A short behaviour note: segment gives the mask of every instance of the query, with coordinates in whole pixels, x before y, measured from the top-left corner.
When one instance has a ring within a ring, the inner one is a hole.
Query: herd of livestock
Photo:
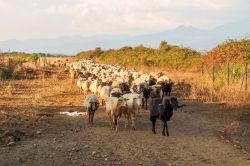
[[[72,81],[72,83],[76,83],[80,93],[84,95],[84,106],[88,113],[89,119],[89,123],[93,125],[94,114],[98,109],[100,104],[105,106],[107,115],[110,119],[110,128],[118,130],[118,122],[122,114],[125,118],[125,129],[131,121],[132,130],[136,130],[136,117],[142,108],[149,109],[150,111],[150,119],[152,123],[152,132],[156,134],[155,126],[157,118],[163,122],[163,128],[162,133],[165,137],[166,133],[169,136],[167,121],[169,121],[173,114],[173,111],[181,107],[176,97],[171,96],[171,94],[173,83],[167,76],[161,73],[146,73],[140,72],[116,65],[110,65],[94,63],[92,60],[82,60],[80,61],[74,62],[67,65],[67,70],[69,70]]]

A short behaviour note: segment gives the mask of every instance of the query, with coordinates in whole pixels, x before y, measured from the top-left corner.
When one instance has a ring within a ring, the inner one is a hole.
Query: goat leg
[[[110,116],[110,126],[112,130],[113,128],[113,121],[111,115]]]
[[[165,133],[166,123],[164,121],[163,126],[163,131],[162,132],[163,136],[167,135]]]
[[[155,135],[156,134],[155,127],[156,120],[155,117],[153,117],[151,118],[152,124],[152,131]]]
[[[167,136],[169,136],[168,126],[167,121],[165,124],[166,128]]]
[[[162,97],[161,98],[163,99],[165,95],[166,92],[164,91],[162,91]]]
[[[126,114],[124,114],[125,118],[125,128],[127,128],[129,124],[129,116]]]
[[[91,124],[93,125],[94,113],[93,111],[91,114]]]
[[[143,97],[142,102],[142,108],[144,108],[145,104],[145,99]]]
[[[132,123],[132,130],[135,130],[137,128],[135,126],[136,116],[137,115],[133,114],[131,119]]]
[[[113,118],[113,126],[114,130],[116,127],[117,121],[114,115]]]
[[[118,132],[118,119],[117,117],[115,121],[116,127],[116,132]]]
[[[88,117],[89,121],[89,125],[91,122],[91,114],[89,110],[88,113],[89,119]]]

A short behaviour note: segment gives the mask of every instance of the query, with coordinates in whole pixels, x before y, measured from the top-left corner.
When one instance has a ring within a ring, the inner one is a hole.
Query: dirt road
[[[75,86],[70,84],[70,80],[58,80],[49,79],[43,80],[2,82],[0,91],[1,95],[0,100],[0,165],[98,165],[196,165],[250,165],[250,156],[242,151],[250,151],[249,113],[245,113],[234,111],[223,111],[223,106],[212,104],[205,104],[201,102],[189,100],[182,100],[187,106],[174,113],[172,120],[169,124],[170,132],[170,137],[165,137],[161,135],[162,124],[159,120],[157,123],[157,133],[156,135],[151,132],[151,126],[147,111],[143,110],[138,116],[137,121],[137,127],[136,131],[124,129],[123,119],[120,124],[120,131],[116,132],[110,129],[108,119],[105,114],[104,107],[100,108],[96,114],[94,126],[89,126],[86,117],[72,117],[65,115],[60,115],[59,112],[64,111],[83,111],[82,106],[82,95],[79,95]],[[240,131],[236,134],[229,137],[235,142],[239,141],[240,147],[235,146],[221,138],[219,131],[236,119],[240,124]],[[11,85],[15,90],[12,94],[8,94],[8,89],[5,88]],[[13,142],[13,137],[16,138]]]

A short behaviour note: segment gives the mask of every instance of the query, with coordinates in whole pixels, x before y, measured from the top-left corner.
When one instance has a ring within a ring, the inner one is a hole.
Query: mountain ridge
[[[32,53],[33,52],[40,52],[56,54],[64,54],[73,55],[81,51],[93,49],[97,47],[101,47],[102,49],[119,48],[125,46],[125,45],[134,46],[142,44],[148,47],[158,48],[160,41],[165,40],[170,44],[175,45],[180,45],[185,47],[189,47],[196,50],[200,51],[204,51],[209,50],[228,39],[238,39],[245,38],[250,36],[250,16],[249,18],[232,23],[225,24],[214,28],[210,30],[201,29],[191,26],[179,26],[174,29],[164,31],[160,32],[142,35],[133,36],[125,35],[112,35],[106,34],[83,37],[79,35],[69,36],[63,36],[55,38],[45,39],[41,39],[19,40],[13,39],[0,42],[0,49],[4,51],[9,51],[7,50]]]

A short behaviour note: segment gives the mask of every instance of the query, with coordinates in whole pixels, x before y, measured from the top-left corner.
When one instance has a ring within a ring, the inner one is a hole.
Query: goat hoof
[[[132,127],[132,130],[136,130],[135,127]]]
[[[165,132],[162,132],[162,135],[165,136],[166,135]]]
[[[167,136],[169,136],[169,133],[167,133]]]
[[[155,135],[156,133],[156,132],[153,128],[152,131]]]

